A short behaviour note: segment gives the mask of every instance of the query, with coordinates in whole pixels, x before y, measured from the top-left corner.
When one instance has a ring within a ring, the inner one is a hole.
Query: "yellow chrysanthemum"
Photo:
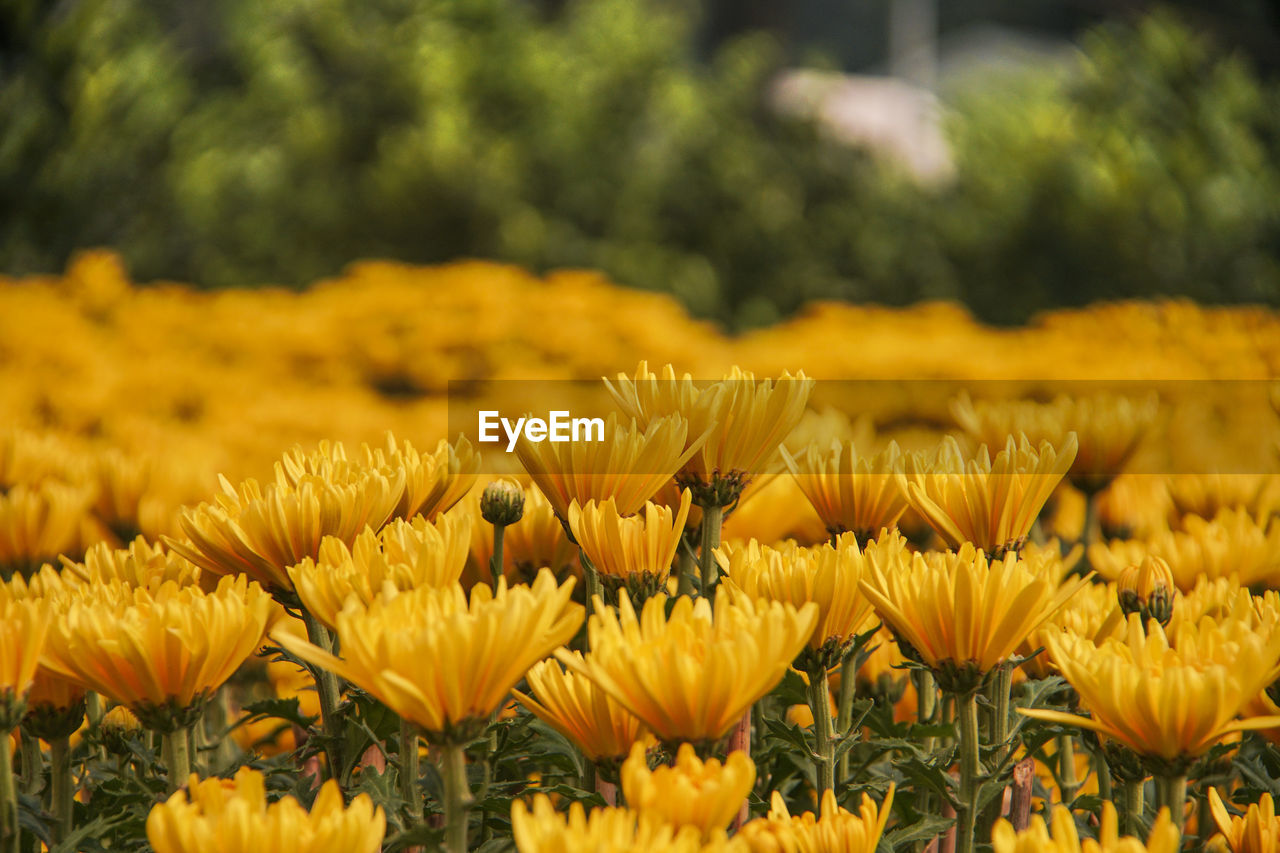
[[[667,617],[667,595],[658,595],[646,601],[640,619],[624,594],[615,610],[599,603],[588,625],[591,653],[579,660],[562,649],[556,656],[567,667],[588,677],[643,721],[663,741],[703,743],[725,737],[747,709],[780,681],[789,665],[805,645],[818,619],[817,605],[807,604],[797,611],[794,606],[717,597],[714,614],[707,598],[678,597]]]
[[[307,558],[318,559],[321,542],[329,535],[350,545],[366,527],[381,528],[398,505],[405,488],[403,471],[393,478],[380,471],[329,458],[335,451],[322,444],[322,450],[305,458],[298,450],[276,465],[276,479],[264,486],[250,478],[237,488],[221,477],[223,491],[214,504],[205,503],[182,512],[181,526],[189,541],[166,538],[167,545],[197,565],[216,575],[244,574],[273,594],[291,596],[293,587],[286,570]],[[322,473],[308,473],[308,465]]]
[[[583,507],[575,501],[570,505],[568,519],[575,538],[601,576],[623,580],[630,578],[652,579],[657,584],[665,583],[684,529],[691,504],[690,492],[686,489],[676,510],[649,502],[644,505],[643,514],[621,517],[612,498],[600,502],[590,501]]]
[[[25,700],[32,686],[46,638],[49,618],[48,607],[42,601],[10,599],[6,597],[0,604],[0,733],[6,733],[20,723]]]
[[[1091,729],[1119,742],[1142,756],[1181,764],[1198,757],[1230,732],[1278,725],[1276,718],[1236,719],[1242,708],[1280,672],[1280,616],[1271,607],[1252,618],[1227,618],[1220,624],[1207,617],[1196,623],[1183,620],[1172,623],[1168,633],[1153,621],[1144,625],[1136,613],[1130,616],[1123,635],[1098,644],[1070,632],[1044,635],[1056,664],[1080,697],[1080,705],[1092,714],[1091,718],[1045,709],[1019,709],[1028,716]]]
[[[516,445],[517,457],[534,482],[550,502],[558,518],[567,521],[570,504],[576,500],[580,504],[612,498],[620,516],[635,514],[687,461],[696,448],[685,448],[689,425],[678,415],[656,419],[641,428],[634,420],[624,425],[614,413],[604,422],[603,441],[531,442],[522,434]]]
[[[1096,493],[1104,488],[1122,472],[1153,424],[1158,410],[1158,400],[1153,394],[1139,400],[1113,394],[1100,394],[1086,397],[1059,396],[1047,404],[1025,400],[973,403],[966,394],[952,403],[952,412],[958,424],[979,442],[998,447],[1010,436],[1026,435],[1033,444],[1045,441],[1056,447],[1062,445],[1070,432],[1076,432],[1080,448],[1068,475],[1073,485],[1087,493]]]
[[[380,850],[385,831],[385,815],[366,794],[360,794],[346,807],[338,784],[331,780],[322,786],[309,812],[292,796],[269,804],[267,800],[264,779],[261,772],[245,767],[238,771],[233,781],[214,778],[201,781],[193,773],[185,790],[180,790],[164,802],[153,807],[146,822],[147,839],[157,853],[273,853],[284,850],[293,853],[375,853]]]
[[[83,595],[69,600],[66,611],[51,622],[43,663],[48,669],[128,706],[152,728],[164,730],[167,721],[182,725],[208,694],[220,687],[259,646],[276,610],[272,601],[258,585],[241,578],[224,578],[212,594],[195,587],[166,583],[153,592],[119,583],[98,585]]]
[[[150,543],[140,536],[123,548],[111,548],[105,543],[97,543],[86,552],[81,563],[63,557],[61,579],[72,585],[110,584],[117,581],[132,587],[154,589],[170,581],[180,586],[200,585],[201,569],[182,556],[159,545]]]
[[[878,807],[865,792],[857,815],[837,805],[834,792],[829,789],[823,792],[820,818],[809,811],[800,816],[791,816],[779,792],[773,792],[769,815],[746,823],[735,837],[745,842],[751,853],[780,853],[794,851],[798,853],[821,853],[825,851],[841,851],[845,853],[875,853],[889,818],[895,789],[891,784],[882,805]]]
[[[1025,560],[1008,553],[1003,560],[992,560],[968,543],[957,553],[906,554],[900,549],[869,547],[867,565],[860,586],[897,636],[909,645],[918,659],[936,671],[973,676],[989,672],[1012,655],[1087,580],[1079,579],[1061,584]]]
[[[1215,840],[1226,844],[1232,853],[1276,853],[1280,848],[1280,818],[1276,814],[1273,799],[1270,793],[1263,793],[1258,803],[1249,805],[1244,816],[1233,816],[1229,814],[1216,788],[1209,787],[1209,802],[1213,818],[1220,834],[1215,836]]]
[[[574,851],[608,851],[612,853],[748,853],[746,846],[736,839],[729,839],[723,829],[705,842],[695,826],[676,827],[656,817],[618,808],[597,808],[586,814],[580,803],[573,803],[567,816],[558,815],[549,798],[540,794],[534,798],[531,811],[521,800],[514,802],[512,808],[512,826],[516,849],[522,853],[570,853]]]
[[[783,454],[793,477],[832,535],[852,531],[862,544],[878,536],[882,529],[893,528],[907,507],[907,502],[894,476],[901,454],[896,443],[891,441],[887,448],[869,457],[859,456],[853,442],[846,445],[836,442],[824,451],[811,444],[798,459],[794,459],[783,449]]]
[[[1276,485],[1276,478],[1272,475],[1257,473],[1235,474],[1202,473],[1198,474],[1178,474],[1167,477],[1162,481],[1174,510],[1180,516],[1196,516],[1206,519],[1213,518],[1224,509],[1244,509],[1250,516],[1262,517]]]
[[[640,720],[586,677],[573,670],[564,670],[555,660],[545,660],[533,665],[525,675],[532,696],[513,691],[517,699],[534,714],[569,739],[590,760],[596,763],[622,760],[630,753],[632,745],[649,738]],[[581,661],[581,652],[566,652]]]
[[[366,608],[352,600],[335,618],[342,659],[294,636],[279,634],[273,638],[297,656],[335,672],[375,696],[402,717],[419,725],[430,735],[448,738],[457,727],[485,721],[532,665],[572,638],[581,623],[584,608],[570,601],[573,579],[558,587],[549,569],[542,571],[531,587],[507,587],[503,580],[495,593],[483,584],[472,588],[469,602],[460,585],[437,589],[423,586],[388,600],[375,600]]]
[[[437,588],[451,586],[459,580],[466,560],[470,541],[470,518],[445,514],[432,523],[423,516],[416,516],[411,523],[398,518],[377,533],[367,528],[349,549],[340,539],[328,538],[322,543],[318,560],[305,559],[287,571],[303,607],[329,629],[336,627],[337,615],[350,597],[367,606],[377,596],[428,586]]]
[[[651,814],[677,827],[694,826],[707,841],[717,832],[725,830],[738,814],[755,782],[756,767],[746,752],[738,751],[731,752],[724,763],[714,758],[703,761],[697,757],[691,744],[680,745],[674,764],[649,770],[644,745],[636,744],[621,769],[621,784],[628,806],[644,814]]]
[[[1185,517],[1182,530],[1163,530],[1146,541],[1116,541],[1091,545],[1088,551],[1089,561],[1104,578],[1116,579],[1125,568],[1141,562],[1148,556],[1158,557],[1167,562],[1177,585],[1184,592],[1190,591],[1201,578],[1215,579],[1235,576],[1242,585],[1280,585],[1280,521],[1274,521],[1266,528],[1243,509],[1221,510],[1211,521],[1193,515]]]
[[[0,579],[6,580],[16,574],[29,574],[47,562],[56,563],[60,555],[73,553],[81,547],[81,528],[86,519],[93,493],[89,489],[46,480],[38,488],[19,484],[6,493],[0,492]]]
[[[1081,587],[1059,608],[1047,618],[1040,629],[1032,633],[1026,642],[1019,647],[1018,653],[1024,657],[1043,647],[1042,652],[1026,665],[1028,671],[1038,677],[1043,677],[1057,672],[1057,666],[1044,635],[1050,633],[1070,632],[1100,643],[1123,629],[1126,617],[1120,608],[1115,584],[1089,583]]]
[[[1046,827],[1044,820],[1041,816],[1033,817],[1027,829],[1019,833],[1004,819],[997,821],[992,832],[993,853],[1176,853],[1180,848],[1180,834],[1170,817],[1168,809],[1161,809],[1145,844],[1140,838],[1119,835],[1117,814],[1113,802],[1104,799],[1101,822],[1097,839],[1080,840],[1072,814],[1068,808],[1060,805],[1054,809],[1050,827]]]
[[[909,502],[954,550],[967,542],[997,556],[1021,547],[1043,506],[1071,465],[1077,450],[1075,434],[1069,434],[1058,450],[1044,441],[1036,450],[1024,436],[1019,444],[1011,436],[993,461],[984,445],[980,447],[976,459],[965,460],[955,439],[947,436],[931,458],[922,454],[905,454],[899,484]]]
[[[365,461],[369,467],[385,471],[392,477],[397,470],[405,473],[405,489],[399,502],[392,513],[392,518],[410,520],[420,515],[432,520],[458,503],[474,485],[479,473],[481,458],[466,438],[460,435],[454,445],[441,438],[431,455],[421,453],[408,441],[397,441],[389,431],[385,438],[385,447],[364,447]]]
[[[741,547],[723,549],[716,554],[721,566],[728,573],[725,582],[728,592],[736,598],[759,599],[788,603],[798,608],[811,601],[818,607],[819,617],[807,645],[825,668],[834,666],[857,632],[867,630],[865,624],[872,613],[872,603],[859,589],[866,559],[859,549],[854,534],[843,534],[837,545],[825,544],[806,549],[788,542],[776,548],[761,545],[754,540]],[[885,549],[902,539],[883,539]]]

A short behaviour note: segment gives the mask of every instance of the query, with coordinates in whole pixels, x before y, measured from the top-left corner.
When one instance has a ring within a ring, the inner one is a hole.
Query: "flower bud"
[[[1172,617],[1175,587],[1172,572],[1168,563],[1160,557],[1149,556],[1140,564],[1131,566],[1120,573],[1118,580],[1118,597],[1121,608],[1127,614],[1138,613],[1145,622],[1153,619],[1166,626]]]
[[[501,479],[490,483],[483,491],[480,502],[482,518],[494,525],[510,525],[519,521],[523,515],[524,503],[524,493],[522,487],[515,481],[508,479]]]
[[[104,714],[100,722],[100,737],[105,748],[113,755],[129,755],[128,739],[142,733],[142,725],[136,716],[125,706],[117,705]]]

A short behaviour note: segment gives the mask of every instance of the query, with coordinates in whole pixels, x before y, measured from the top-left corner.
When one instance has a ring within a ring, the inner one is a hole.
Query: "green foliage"
[[[619,282],[672,292],[695,312],[737,326],[769,322],[815,297],[905,303],[924,298],[961,298],[987,319],[1017,322],[1036,309],[1123,295],[1183,294],[1210,301],[1280,301],[1280,94],[1166,16],[1089,38],[1078,70],[963,95],[954,105],[955,182],[922,187],[865,154],[824,140],[814,129],[770,115],[762,94],[781,57],[770,38],[754,35],[729,43],[705,64],[692,59],[695,23],[682,5],[654,0],[578,0],[550,17],[517,0],[309,0],[293,3],[234,0],[194,5],[168,0],[28,0],[0,5],[0,115],[0,271],[59,270],[75,248],[102,244],[121,249],[137,278],[178,278],[212,286],[310,282],[365,256],[434,263],[464,256],[494,257],[540,270],[564,266],[599,267]]]

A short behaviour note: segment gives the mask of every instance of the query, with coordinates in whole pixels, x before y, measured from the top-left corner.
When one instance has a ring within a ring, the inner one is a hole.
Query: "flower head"
[[[626,801],[630,807],[644,813],[654,814],[666,822],[679,827],[695,826],[704,839],[709,839],[718,831],[725,830],[739,812],[755,782],[756,766],[744,751],[733,751],[723,763],[713,758],[703,761],[697,757],[691,744],[680,745],[674,764],[649,770],[644,745],[636,744],[622,767],[621,782]]]
[[[690,493],[685,489],[677,510],[647,502],[641,515],[621,517],[612,498],[600,502],[590,501],[582,508],[575,500],[569,507],[569,523],[575,538],[602,577],[616,580],[639,579],[656,589],[665,583],[684,529],[690,506]]]
[[[384,447],[363,447],[367,467],[383,471],[394,480],[397,471],[404,473],[405,488],[391,518],[410,520],[420,515],[432,520],[456,504],[474,486],[482,460],[466,438],[460,435],[454,445],[441,438],[432,454],[420,453],[409,441],[397,441],[393,434],[387,432]]]
[[[91,490],[50,480],[36,487],[16,485],[6,493],[0,491],[0,579],[6,580],[16,574],[26,575],[33,572],[46,562],[56,563],[60,555],[75,552],[81,545],[81,531],[92,497]]]
[[[14,600],[5,595],[0,601],[0,735],[5,735],[19,724],[24,711],[27,695],[32,687],[46,637],[49,613],[45,602],[34,600]]]
[[[580,660],[561,650],[556,656],[567,667],[585,675],[644,722],[662,741],[704,743],[725,737],[747,708],[776,686],[813,631],[818,616],[817,605],[807,604],[798,610],[789,605],[717,597],[714,614],[708,599],[677,598],[667,617],[667,596],[660,593],[647,601],[639,618],[625,594],[616,609],[599,604],[588,625],[591,652]]]
[[[896,443],[891,441],[886,449],[871,456],[859,456],[853,441],[843,445],[834,441],[825,452],[811,444],[797,460],[782,450],[793,477],[832,535],[853,531],[861,544],[878,536],[882,529],[893,528],[907,507],[907,502],[894,477],[901,454]]]
[[[1273,799],[1270,793],[1263,792],[1258,803],[1249,805],[1244,816],[1233,816],[1229,814],[1216,788],[1209,787],[1209,802],[1212,815],[1220,833],[1217,838],[1225,842],[1231,853],[1276,853],[1280,848],[1280,818],[1276,814]]]
[[[1016,832],[1007,820],[1000,819],[992,830],[993,853],[1176,853],[1180,848],[1180,833],[1172,821],[1167,807],[1160,810],[1146,843],[1139,838],[1130,836],[1120,837],[1115,806],[1110,800],[1104,800],[1101,823],[1097,840],[1087,839],[1081,843],[1071,811],[1062,805],[1054,809],[1050,826],[1046,827],[1044,820],[1040,815],[1033,818],[1029,827],[1021,832]]]
[[[581,623],[584,608],[570,601],[573,579],[558,587],[549,570],[542,571],[531,587],[507,587],[503,580],[495,593],[485,585],[475,586],[469,599],[457,583],[445,588],[420,587],[389,599],[376,599],[366,607],[353,600],[335,618],[342,659],[297,637],[281,633],[273,638],[297,656],[335,672],[376,697],[403,718],[417,723],[431,736],[446,739],[483,723],[533,664],[570,640]]]
[[[875,853],[888,820],[894,795],[892,783],[882,805],[878,807],[865,792],[857,815],[837,805],[834,792],[828,789],[823,792],[820,818],[809,811],[800,816],[791,816],[779,792],[773,792],[770,811],[767,816],[747,823],[736,837],[746,842],[752,853],[773,853],[780,850],[815,851],[844,851],[848,853]]]
[[[1166,561],[1158,557],[1149,556],[1140,563],[1131,566],[1120,573],[1117,583],[1119,603],[1125,614],[1137,613],[1144,623],[1151,619],[1167,625],[1172,616],[1176,589],[1171,569]]]
[[[380,850],[385,830],[385,816],[381,808],[375,808],[368,794],[357,795],[347,807],[336,782],[329,780],[321,788],[309,812],[292,796],[268,804],[262,773],[243,766],[233,780],[209,779],[202,781],[193,773],[187,787],[151,809],[146,826],[147,838],[156,853],[221,853],[230,849],[243,853],[273,853],[284,849],[298,853],[375,853]]]
[[[540,794],[534,798],[532,810],[519,800],[512,805],[512,826],[516,848],[521,853],[566,853],[570,851],[609,851],[613,853],[747,853],[747,848],[737,839],[728,839],[723,829],[705,842],[697,828],[691,826],[677,827],[652,815],[621,808],[596,808],[587,814],[579,803],[573,803],[567,816],[558,815],[547,796]]]
[[[917,453],[903,456],[904,473],[899,476],[899,483],[909,502],[954,550],[967,542],[997,557],[1021,547],[1043,506],[1069,468],[1077,452],[1076,435],[1070,433],[1058,449],[1043,441],[1037,449],[1023,436],[1019,444],[1011,437],[993,460],[983,444],[975,458],[966,460],[954,438],[946,437],[932,458]]]

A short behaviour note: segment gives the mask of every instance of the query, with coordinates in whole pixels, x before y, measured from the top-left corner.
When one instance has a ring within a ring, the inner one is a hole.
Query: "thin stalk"
[[[1099,541],[1101,537],[1101,528],[1099,510],[1099,498],[1100,492],[1089,492],[1085,494],[1086,501],[1084,523],[1081,535],[1081,543],[1087,547],[1092,544]]]
[[[97,692],[87,691],[85,701],[86,715],[89,731],[96,732],[99,728],[104,712],[101,696]],[[106,759],[106,752],[105,747],[98,745],[92,749],[92,758],[101,761]]]
[[[1099,797],[1104,800],[1114,800],[1113,791],[1113,782],[1109,764],[1101,749],[1092,752],[1091,757],[1099,788]]]
[[[412,722],[402,718],[400,722],[400,734],[399,779],[401,795],[405,802],[411,826],[420,825],[424,819],[424,803],[419,788],[420,771],[418,742],[419,732],[417,725]]]
[[[324,747],[330,778],[337,780],[342,786],[344,766],[341,749],[342,729],[337,712],[339,691],[337,675],[322,667],[313,667],[312,671],[317,687],[321,716],[321,723],[325,739]],[[323,624],[304,608],[303,615],[309,642],[328,652],[333,653],[332,638]]]
[[[1171,818],[1181,834],[1185,823],[1185,809],[1187,789],[1187,778],[1185,773],[1180,775],[1172,775],[1158,778],[1158,785],[1159,807],[1169,807]]]
[[[937,692],[932,672],[922,669],[910,671],[910,677],[915,687],[917,695],[917,723],[930,724],[938,710]],[[926,790],[919,793],[921,810],[927,814],[933,807],[933,794]],[[932,735],[923,739],[922,748],[926,754],[931,754],[935,748],[936,740]]]
[[[822,792],[834,789],[834,745],[830,704],[829,681],[826,669],[821,666],[817,666],[809,671],[808,701],[814,718],[814,727],[816,746],[815,764],[818,777],[818,792],[820,801]]]
[[[837,714],[836,731],[843,738],[852,737],[852,708],[856,693],[857,654],[851,653],[841,661],[841,678],[837,701]],[[844,780],[849,774],[850,754],[846,751],[839,760],[838,777]]]
[[[19,849],[19,826],[17,816],[17,793],[12,768],[13,759],[10,732],[0,732],[0,849],[6,853],[16,853]]]
[[[441,768],[444,791],[445,848],[448,853],[466,853],[468,836],[468,812],[473,800],[467,779],[464,746],[457,744],[447,744],[440,747]]]
[[[497,589],[499,579],[503,576],[505,524],[494,524],[493,543],[493,554],[490,561],[490,569],[493,588]]]
[[[696,557],[689,542],[682,537],[676,555],[678,578],[678,584],[677,595],[690,596],[694,594],[695,586],[694,582],[699,570]]]
[[[702,585],[702,594],[707,597],[713,597],[718,580],[719,572],[713,554],[714,550],[720,547],[723,518],[723,507],[716,506],[712,507],[703,507],[702,534],[700,554],[700,573]]]
[[[1079,787],[1079,782],[1077,778],[1075,764],[1074,736],[1070,734],[1061,734],[1056,739],[1061,800],[1068,807],[1074,800]]]
[[[957,707],[958,735],[960,755],[960,807],[958,816],[957,853],[973,853],[976,839],[977,805],[981,771],[977,695],[975,690],[956,697]]]
[[[185,727],[163,734],[164,751],[167,762],[169,785],[169,792],[173,793],[186,784],[191,772],[191,764],[189,746],[189,730]]]
[[[51,810],[54,818],[53,837],[55,843],[64,840],[70,833],[73,827],[73,775],[71,769],[69,736],[54,738],[51,743]]]
[[[43,754],[39,739],[24,730],[20,734],[20,740],[21,790],[24,794],[33,795],[39,792],[43,785]]]
[[[1009,713],[1012,685],[1012,667],[1006,664],[1001,664],[995,669],[990,683],[992,708],[990,732],[990,742],[993,746],[992,767],[997,768],[1001,767],[1009,755],[1010,747],[1006,742],[1009,738]],[[982,817],[983,839],[986,840],[991,828],[1003,813],[1004,797],[998,793],[989,803]]]

